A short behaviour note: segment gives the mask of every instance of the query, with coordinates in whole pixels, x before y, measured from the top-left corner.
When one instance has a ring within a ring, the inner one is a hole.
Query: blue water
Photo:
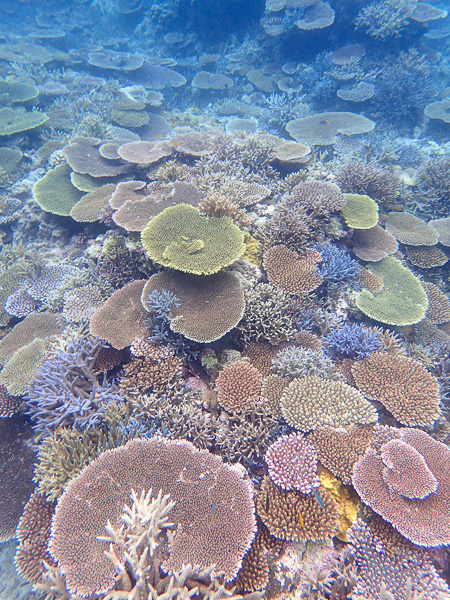
[[[0,509],[0,600],[37,597],[50,582],[41,561],[53,561],[50,572],[68,596],[104,598],[107,591],[144,588],[142,599],[153,593],[156,579],[165,577],[164,560],[176,562],[174,542],[159,537],[160,562],[146,557],[147,574],[139,584],[134,562],[120,553],[113,569],[100,546],[98,569],[110,570],[106,585],[88,572],[91,559],[63,558],[57,525],[82,468],[135,438],[181,440],[219,457],[227,465],[240,465],[243,489],[208,487],[205,513],[192,519],[182,561],[191,561],[203,527],[209,536],[199,567],[222,564],[228,588],[244,596],[382,600],[450,598],[448,475],[450,376],[449,224],[450,216],[450,26],[448,1],[387,0],[96,0],[88,1],[0,0]],[[276,475],[264,457],[269,447],[284,435],[297,433],[295,456],[280,456]],[[288,398],[290,389],[312,379],[334,387],[330,396]],[[123,500],[114,501],[109,512],[96,515],[102,533],[108,517],[119,526]],[[193,573],[189,584],[221,585],[221,575]],[[329,445],[298,449],[328,426]],[[220,520],[228,507],[236,511],[235,531],[221,530]],[[206,497],[191,488],[183,500],[193,513]],[[67,517],[91,527],[82,504]],[[302,481],[310,469],[319,473],[320,491]],[[186,526],[179,500],[172,517],[180,532]],[[240,531],[239,506],[254,526],[249,532]],[[389,462],[392,439],[401,440],[402,455]],[[410,427],[427,433],[423,446],[413,443]],[[33,491],[42,495],[43,509],[27,503]],[[359,365],[369,365],[368,383],[358,379]],[[426,492],[416,491],[415,472],[426,480]],[[38,536],[26,519],[30,514],[38,519]],[[389,365],[372,373],[370,359]],[[179,499],[181,475],[171,493]],[[129,480],[117,475],[122,494]],[[318,568],[328,574],[325,582],[317,579]],[[74,544],[86,536],[75,528]],[[245,487],[249,509],[240,495]],[[351,437],[336,447],[343,433]]]

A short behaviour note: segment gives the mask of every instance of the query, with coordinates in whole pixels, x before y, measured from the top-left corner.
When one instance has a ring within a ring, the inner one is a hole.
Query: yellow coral
[[[347,531],[357,519],[360,502],[358,496],[350,486],[346,486],[327,469],[320,464],[318,467],[318,474],[322,487],[332,496],[339,506],[340,515],[340,522],[338,532],[334,535],[342,541],[348,542],[347,535]]]

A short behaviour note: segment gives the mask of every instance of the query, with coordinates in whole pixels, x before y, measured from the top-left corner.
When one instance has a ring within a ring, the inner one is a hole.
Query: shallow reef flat
[[[450,29],[445,3],[402,0],[206,0],[200,1],[92,0],[61,3],[39,0],[0,5],[0,599],[96,600],[450,600],[450,286],[449,282],[450,210]]]

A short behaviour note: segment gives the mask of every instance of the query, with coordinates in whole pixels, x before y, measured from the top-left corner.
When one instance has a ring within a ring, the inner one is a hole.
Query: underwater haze
[[[0,600],[450,600],[450,5],[443,0],[0,0]]]

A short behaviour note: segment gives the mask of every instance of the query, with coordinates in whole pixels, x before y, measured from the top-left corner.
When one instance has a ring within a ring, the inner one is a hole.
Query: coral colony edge
[[[0,0],[0,600],[450,600],[450,20],[444,0]]]

